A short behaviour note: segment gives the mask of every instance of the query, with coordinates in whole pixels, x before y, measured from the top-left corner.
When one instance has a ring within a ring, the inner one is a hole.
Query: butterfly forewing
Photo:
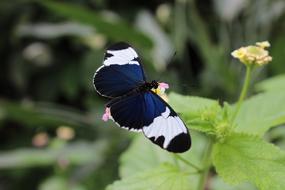
[[[143,70],[140,64],[138,55],[132,47],[126,43],[123,42],[112,45],[106,51],[103,63],[103,65],[95,72],[93,80],[94,86],[96,90],[99,94],[103,96],[112,98],[121,96],[136,88],[139,85],[145,82],[145,78]]]

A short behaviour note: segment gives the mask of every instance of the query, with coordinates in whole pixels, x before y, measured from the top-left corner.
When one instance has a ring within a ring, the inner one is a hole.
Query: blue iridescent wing
[[[142,129],[144,125],[144,119],[143,115],[144,111],[144,97],[142,93],[133,93],[132,95],[126,96],[122,98],[115,98],[110,101],[106,106],[110,108],[111,116],[114,121],[122,128],[124,128],[133,131],[142,131]]]
[[[141,84],[145,82],[145,77],[142,66],[141,66],[139,58],[135,50],[128,44],[123,42],[119,42],[109,47],[106,51],[103,64],[99,69],[95,72],[93,80],[94,86],[96,90],[100,95],[111,98],[118,97],[123,95],[131,91]]]
[[[160,146],[160,147],[169,151],[178,153],[187,151],[191,146],[191,140],[190,135],[187,128],[183,122],[171,107],[165,102],[159,96],[152,92],[147,92],[143,93],[135,93],[129,96],[122,98],[112,100],[106,107],[110,107],[111,115],[113,119],[120,127],[135,131],[143,131],[144,135],[154,143]]]

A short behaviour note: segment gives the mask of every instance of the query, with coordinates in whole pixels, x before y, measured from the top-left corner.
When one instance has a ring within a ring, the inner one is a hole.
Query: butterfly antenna
[[[171,63],[174,59],[177,53],[177,51],[175,51],[172,56],[168,62],[169,63]],[[157,80],[158,81],[160,81],[162,77],[161,73],[159,77]]]
[[[199,86],[194,84],[192,84],[182,83],[182,84],[178,82],[173,83],[169,82],[167,83],[171,85],[171,86],[176,85],[174,86],[179,86],[183,88],[188,90],[190,89],[194,89],[194,90],[199,88]],[[167,62],[169,63],[173,62],[176,55],[177,55],[177,51],[175,51],[172,56],[170,60]],[[161,73],[157,81],[161,81],[162,75]]]

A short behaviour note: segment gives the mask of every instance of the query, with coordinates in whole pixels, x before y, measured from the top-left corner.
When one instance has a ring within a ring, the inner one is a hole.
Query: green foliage
[[[234,123],[232,130],[228,129],[230,125],[227,114],[231,114],[230,110],[227,105],[222,109],[216,101],[204,98],[184,96],[173,93],[169,95],[170,103],[182,116],[191,129],[214,135],[217,140],[214,146],[212,157],[214,164],[219,175],[227,182],[233,184],[238,184],[245,181],[250,181],[256,184],[256,186],[262,189],[267,189],[272,186],[275,189],[282,189],[283,185],[280,178],[284,178],[285,160],[285,153],[273,145],[266,142],[256,136],[248,135],[253,134],[263,135],[270,127],[285,123],[284,117],[282,114],[284,110],[285,95],[282,93],[277,94],[272,92],[268,92],[254,96],[244,102]],[[121,157],[121,176],[123,180],[112,185],[113,189],[117,185],[126,185],[131,182],[128,176],[139,175],[140,174],[144,176],[143,172],[147,171],[151,172],[154,167],[161,163],[165,163],[174,164],[170,156],[163,152],[156,152],[150,147],[145,146],[141,148],[141,144],[146,144],[145,139],[136,138],[134,142],[127,152]],[[244,134],[239,134],[231,130],[244,132]],[[275,99],[273,103],[269,100]],[[202,124],[207,122],[208,126]]]
[[[180,113],[184,120],[188,125],[190,129],[194,129],[200,131],[210,133],[214,131],[214,127],[213,124],[214,124],[218,114],[219,113],[221,112],[221,108],[218,102],[218,101],[200,97],[183,96],[175,93],[171,93],[169,96],[169,102],[178,113]]]
[[[253,185],[247,182],[236,185],[231,185],[224,182],[220,177],[217,176],[212,179],[212,189],[215,190],[256,190],[256,187]]]
[[[266,142],[256,136],[252,136],[248,134],[263,135],[269,128],[285,123],[285,98],[285,94],[281,91],[272,91],[256,95],[243,102],[239,113],[234,121],[234,125],[232,130],[245,133],[241,134],[229,131],[223,135],[221,140],[218,128],[224,123],[224,128],[229,128],[230,124],[228,120],[224,119],[220,120],[214,119],[208,121],[212,126],[218,130],[212,130],[218,141],[214,144],[213,157],[214,165],[220,176],[227,182],[233,184],[237,184],[244,181],[250,181],[256,184],[260,189],[269,189],[270,187],[274,189],[283,189],[284,185],[281,178],[284,178],[285,160],[285,153],[273,145]],[[228,112],[231,116],[232,112],[230,110],[236,107],[227,110],[225,106],[221,112],[221,108],[217,109],[211,109],[214,101],[201,98],[184,97],[175,94],[171,94],[170,99],[178,111],[181,112],[186,122],[190,124],[191,119],[198,119],[202,120],[203,109],[208,107],[207,111],[212,111],[214,118],[219,118],[221,113]],[[208,133],[205,129],[203,125],[192,127],[189,128]],[[187,114],[187,110],[191,110],[191,114]],[[272,82],[272,86],[277,85]],[[218,106],[213,106],[217,108]],[[198,109],[198,114],[196,114]]]
[[[92,125],[86,115],[78,110],[72,109],[69,107],[52,104],[35,103],[35,102],[31,103],[27,102],[26,104],[0,100],[1,110],[2,117],[16,121],[20,121],[30,126],[36,126],[40,125],[55,126],[56,124],[76,126],[79,125]]]
[[[284,189],[285,185],[284,181],[285,175],[285,153],[272,144],[268,143],[264,141],[258,137],[244,134],[234,133],[226,138],[224,142],[215,144],[213,151],[213,162],[216,169],[219,175],[227,182],[233,184],[237,184],[244,181],[249,181],[254,182],[259,189],[264,190],[272,189],[276,190],[280,190]]]
[[[179,162],[169,153],[164,151],[160,151],[160,148],[151,144],[144,136],[137,135],[134,139],[128,150],[123,153],[120,158],[120,167],[119,169],[121,177],[125,177],[133,175],[136,173],[148,170],[153,168],[162,163],[179,164],[179,166],[183,168],[187,167],[184,162]],[[180,155],[187,160],[189,160],[197,165],[201,165],[201,159],[203,151],[205,147],[205,139],[201,136],[194,132],[192,133],[192,139],[199,143],[193,145],[191,152]],[[194,172],[193,167],[189,171]]]
[[[131,175],[127,177],[120,181],[115,182],[111,185],[107,187],[107,190],[125,190],[126,188],[129,190],[140,190],[147,189],[168,190],[175,189],[184,190],[188,190],[191,186],[191,182],[189,181],[189,177],[187,173],[183,172],[176,167],[176,166],[168,164],[163,164],[159,166],[158,166],[153,169],[143,172],[140,173],[136,175]]]
[[[281,179],[285,177],[285,153],[272,144],[266,142],[259,137],[251,134],[262,135],[269,129],[285,122],[283,114],[284,109],[284,93],[267,92],[254,96],[243,102],[242,106],[232,126],[230,120],[235,106],[229,106],[226,102],[222,108],[217,101],[209,99],[197,97],[185,96],[174,93],[169,94],[170,104],[178,111],[186,122],[190,129],[196,130],[210,135],[215,138],[212,156],[205,160],[213,158],[213,163],[218,173],[227,183],[234,184],[238,184],[249,181],[253,183],[260,189],[283,189],[284,185]],[[196,169],[184,163],[178,165],[169,153],[159,151],[158,147],[153,147],[142,137],[136,137],[129,149],[121,156],[120,163],[120,175],[122,179],[109,186],[109,189],[117,189],[132,185],[131,188],[136,189],[151,187],[156,186],[156,181],[147,180],[146,184],[141,184],[140,181],[147,177],[156,179],[158,176],[148,176],[156,173],[156,166],[162,163],[167,163],[178,170],[183,168],[182,171],[195,172]],[[190,152],[181,155],[187,160],[203,168],[203,164],[208,162],[201,162],[202,154],[190,155],[192,150],[194,153],[198,150],[194,147]],[[200,175],[194,175],[191,179],[198,181]],[[194,146],[199,143],[194,137]],[[192,186],[196,190],[197,184]],[[272,98],[276,101],[271,102]],[[205,144],[202,149],[205,149]],[[243,133],[237,133],[242,131]]]
[[[61,15],[75,21],[85,24],[93,26],[97,31],[106,35],[111,39],[117,41],[127,41],[138,46],[146,48],[151,48],[153,44],[151,40],[146,36],[140,32],[133,29],[124,22],[122,21],[111,21],[107,19],[103,16],[92,11],[81,7],[65,3],[61,3],[52,1],[38,1],[38,2],[57,14]]]
[[[65,179],[60,177],[54,177],[47,179],[42,185],[41,183],[40,190],[53,190],[51,189],[58,190],[66,190],[68,189],[68,185],[66,183]]]
[[[49,178],[43,182],[39,188],[39,190],[87,190],[83,186],[71,184],[68,183],[64,177],[57,176]]]
[[[280,35],[282,36],[277,36],[273,43],[272,48],[272,55],[274,58],[274,64],[272,64],[270,68],[274,73],[279,75],[280,74],[284,74],[285,70],[284,65],[284,59],[283,59],[285,51],[284,42],[285,44],[285,39],[284,35]],[[282,86],[280,86],[282,89],[283,84]]]
[[[107,143],[103,141],[92,144],[82,143],[78,142],[70,145],[62,146],[56,148],[52,147],[40,150],[32,149],[20,149],[12,151],[2,152],[0,154],[0,169],[7,169],[24,168],[40,166],[50,166],[56,164],[62,160],[68,162],[69,165],[79,165],[86,162],[91,162],[99,164],[103,161],[101,156],[97,156],[104,153]]]
[[[141,136],[136,136],[128,150],[123,153],[120,158],[120,164],[119,173],[121,177],[124,177],[131,176],[139,172],[142,172],[153,168],[163,162],[168,162],[173,163],[173,159],[169,157],[167,152],[159,151],[158,149],[160,148],[151,145],[145,137]],[[145,145],[146,146],[141,146],[141,145]]]
[[[237,126],[236,125],[236,130],[240,132],[245,132],[251,134],[255,134],[261,136],[268,130],[272,127],[285,123],[285,91],[273,91],[269,92],[260,94],[253,96],[244,102],[239,113],[236,118],[235,122]]]
[[[278,93],[278,91],[283,91],[285,90],[285,75],[277,75],[277,76],[270,78],[261,82],[256,85],[256,89],[260,91],[277,91],[276,93]]]
[[[188,120],[195,119],[202,116],[205,112],[209,112],[214,113],[219,111],[220,107],[218,101],[210,99],[200,97],[186,96],[185,96],[172,92],[169,96],[169,102],[176,111],[181,114],[189,117]]]
[[[130,146],[127,151],[122,154],[120,158],[120,165],[119,170],[120,176],[122,180],[127,179],[131,176],[137,175],[141,174],[145,172],[151,172],[153,169],[162,164],[169,164],[176,167],[179,171],[184,172],[193,173],[190,175],[188,175],[188,181],[190,181],[193,188],[197,187],[198,177],[196,169],[191,167],[186,163],[178,159],[171,153],[166,152],[161,150],[159,147],[155,146],[150,142],[145,137],[140,135],[136,135]],[[191,162],[198,166],[202,165],[201,164],[201,160],[204,150],[206,146],[206,141],[204,137],[194,131],[191,133],[192,137],[192,141],[197,142],[192,146],[191,150],[181,155],[182,158]],[[149,183],[156,183],[153,181]]]

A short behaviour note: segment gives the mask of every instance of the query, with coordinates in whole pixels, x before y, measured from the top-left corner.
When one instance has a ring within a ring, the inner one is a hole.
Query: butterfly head
[[[159,87],[159,83],[156,81],[154,80],[150,82],[150,85],[151,89],[157,89]]]
[[[157,89],[159,87],[159,83],[156,81],[154,80],[150,82],[146,82],[140,86],[139,85],[139,90],[142,91],[149,91],[155,89]]]

